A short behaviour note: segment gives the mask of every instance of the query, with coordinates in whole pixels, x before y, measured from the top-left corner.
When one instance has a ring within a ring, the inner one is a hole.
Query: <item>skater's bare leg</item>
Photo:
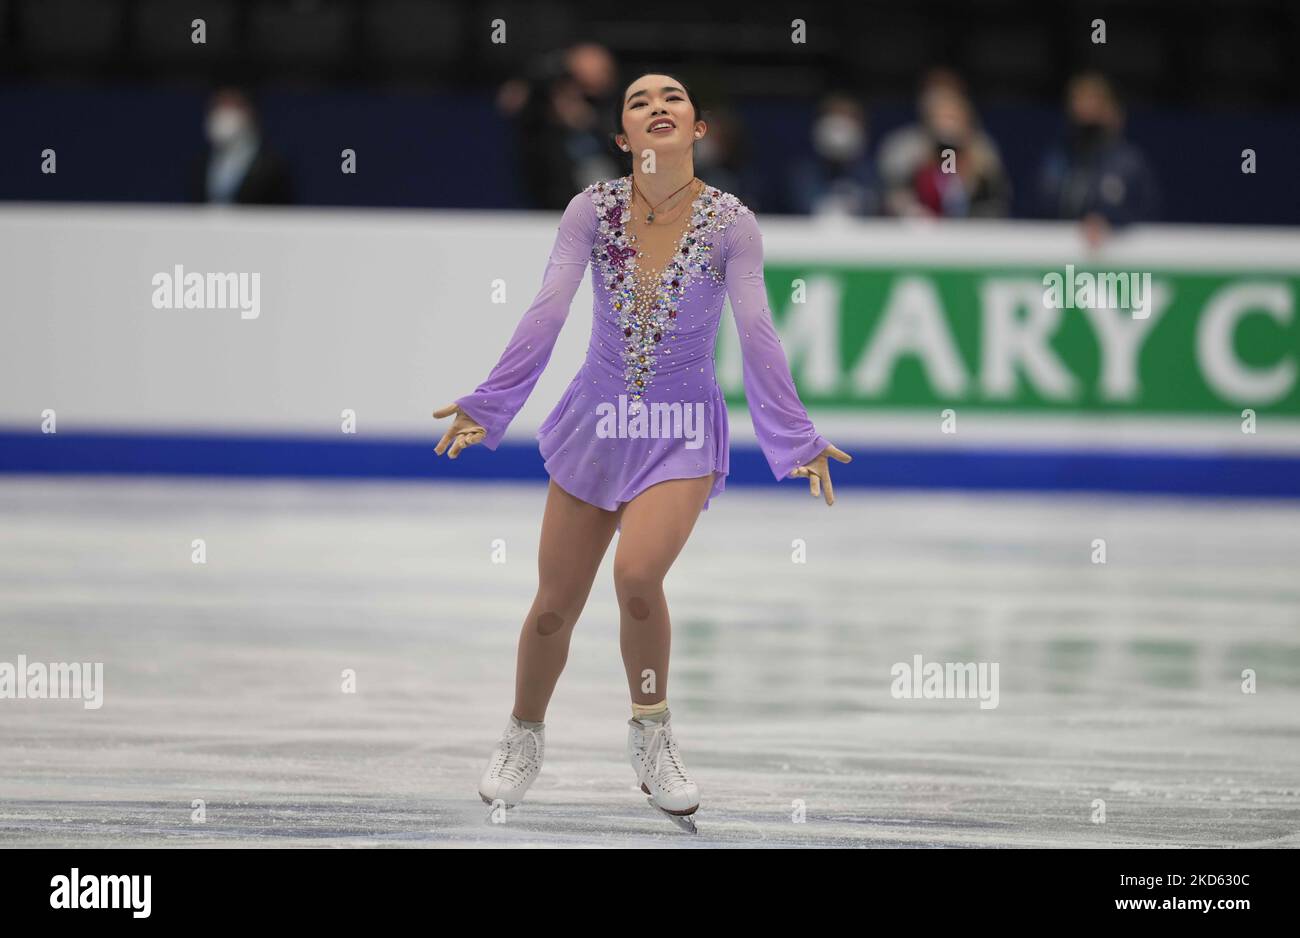
[[[518,648],[514,716],[522,720],[543,722],[551,696],[566,662],[572,630],[584,606],[600,564],[616,529],[620,512],[603,510],[571,495],[550,480],[542,524],[538,560],[538,591],[522,628]]]
[[[620,644],[633,704],[651,704],[666,700],[671,630],[663,583],[665,576],[685,544],[713,485],[713,475],[698,478],[669,480],[655,484],[624,505],[614,564],[615,587],[620,610]]]

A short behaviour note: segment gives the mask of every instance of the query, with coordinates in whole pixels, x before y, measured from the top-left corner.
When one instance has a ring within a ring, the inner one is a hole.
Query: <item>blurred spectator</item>
[[[293,202],[289,170],[283,160],[264,144],[256,111],[247,95],[235,88],[219,88],[211,97],[205,123],[205,133],[211,148],[202,163],[193,187],[196,200],[210,203],[279,205]]]
[[[501,88],[496,99],[500,112],[515,121],[518,137],[518,172],[527,199],[534,208],[564,210],[574,193],[592,182],[618,176],[618,165],[608,150],[602,116],[611,110],[617,77],[614,59],[605,47],[596,43],[580,43],[557,55],[541,57],[526,78],[509,80]]]
[[[1142,151],[1122,137],[1124,114],[1110,83],[1098,73],[1083,73],[1070,80],[1066,96],[1067,126],[1064,140],[1051,150],[1044,161],[1038,180],[1042,214],[1051,218],[1083,220],[1088,241],[1096,243],[1109,228],[1155,217],[1157,194],[1154,180]]]
[[[977,116],[959,77],[948,69],[936,69],[926,74],[918,100],[920,122],[894,131],[882,140],[879,156],[880,173],[886,187],[886,205],[891,214],[951,217],[1003,217],[1009,212],[1010,184],[995,143],[979,126]]]
[[[924,120],[928,101],[932,95],[943,91],[964,94],[964,87],[959,77],[952,70],[937,68],[927,72],[922,79],[917,101],[918,121],[890,132],[882,138],[877,159],[880,176],[887,189],[887,201],[898,204],[900,194],[909,190],[916,170],[932,151],[932,139]]]
[[[725,107],[711,107],[705,111],[701,111],[700,116],[706,123],[709,132],[695,145],[694,154],[695,175],[708,184],[736,195],[753,208],[758,209],[761,205],[757,184],[745,167],[745,137],[742,124],[735,114]]]
[[[836,93],[823,98],[812,132],[812,141],[815,157],[797,164],[790,176],[790,203],[793,211],[804,214],[833,214],[859,216],[880,215],[884,208],[882,185],[868,156],[868,121],[862,105],[851,96]]]

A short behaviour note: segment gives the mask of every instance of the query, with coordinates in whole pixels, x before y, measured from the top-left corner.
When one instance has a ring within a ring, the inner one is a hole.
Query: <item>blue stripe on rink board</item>
[[[0,431],[0,472],[265,477],[439,479],[545,479],[545,472],[535,442],[503,443],[496,452],[473,448],[454,461],[433,455],[435,441],[214,434],[58,433]],[[892,488],[1073,491],[1300,498],[1300,455],[1247,456],[1188,452],[1025,449],[942,450],[852,446],[853,464],[833,463],[835,485]],[[773,478],[759,449],[737,444],[731,450],[729,485],[772,484]]]

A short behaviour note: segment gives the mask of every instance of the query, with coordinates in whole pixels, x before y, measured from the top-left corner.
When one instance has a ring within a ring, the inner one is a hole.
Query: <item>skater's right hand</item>
[[[433,412],[433,416],[440,419],[455,414],[456,418],[435,448],[435,455],[442,455],[450,445],[449,458],[455,459],[464,448],[481,442],[486,436],[487,431],[456,404],[453,403]]]

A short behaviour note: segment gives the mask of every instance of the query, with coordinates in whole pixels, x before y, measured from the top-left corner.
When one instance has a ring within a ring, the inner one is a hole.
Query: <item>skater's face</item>
[[[688,149],[702,138],[707,129],[705,122],[697,119],[696,108],[679,81],[667,75],[649,74],[637,79],[624,91],[621,132],[616,138],[619,144],[626,147],[636,160],[647,150],[652,150],[659,156]]]

